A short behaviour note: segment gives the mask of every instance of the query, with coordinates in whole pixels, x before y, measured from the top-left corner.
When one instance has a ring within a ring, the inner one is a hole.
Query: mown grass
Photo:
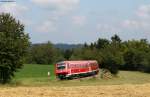
[[[47,73],[50,72],[51,76],[51,79],[54,79],[55,75],[54,74],[54,65],[45,65],[31,64],[25,64],[23,68],[19,70],[20,71],[15,74],[15,76],[16,74],[15,79],[30,78],[47,78],[48,77]]]
[[[106,85],[129,84],[137,84],[150,83],[150,74],[143,73],[139,72],[123,71],[120,71],[117,77],[113,77],[112,79],[102,79],[101,80],[100,75],[96,79],[92,78],[81,79],[69,80],[61,81],[56,79],[54,73],[54,65],[45,65],[29,64],[25,64],[23,68],[18,72],[15,74],[15,78],[13,79],[12,83],[16,85],[34,86],[75,86],[92,85]],[[51,75],[50,77],[47,76],[47,72],[50,71]]]

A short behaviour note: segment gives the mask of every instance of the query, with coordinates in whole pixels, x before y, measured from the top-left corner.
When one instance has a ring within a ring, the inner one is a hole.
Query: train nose
[[[66,74],[69,73],[65,70],[59,70],[55,73],[60,74]]]

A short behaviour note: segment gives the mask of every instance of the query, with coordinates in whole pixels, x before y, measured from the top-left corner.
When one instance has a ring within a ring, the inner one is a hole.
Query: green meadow
[[[62,81],[55,78],[54,69],[54,65],[45,65],[29,64],[25,64],[24,67],[17,72],[16,73],[14,79],[13,77],[12,85],[16,85],[31,86],[75,86],[92,85],[107,85],[130,84],[139,84],[150,83],[150,74],[138,72],[128,71],[120,71],[118,75],[117,76],[112,78],[113,79],[101,79],[99,74],[98,77],[96,79],[91,77],[91,78],[80,79],[68,80],[64,80]],[[49,77],[48,77],[47,73],[50,72],[51,76]]]

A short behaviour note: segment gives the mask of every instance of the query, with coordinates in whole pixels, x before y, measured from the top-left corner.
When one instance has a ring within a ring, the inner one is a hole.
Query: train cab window
[[[66,65],[63,63],[59,64],[57,64],[57,68],[58,70],[62,70],[66,68]]]

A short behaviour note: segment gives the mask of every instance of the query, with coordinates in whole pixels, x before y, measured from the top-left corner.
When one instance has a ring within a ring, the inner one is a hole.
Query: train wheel
[[[58,78],[61,80],[62,80],[66,79],[66,75],[64,75],[60,74],[59,76],[58,74]]]

